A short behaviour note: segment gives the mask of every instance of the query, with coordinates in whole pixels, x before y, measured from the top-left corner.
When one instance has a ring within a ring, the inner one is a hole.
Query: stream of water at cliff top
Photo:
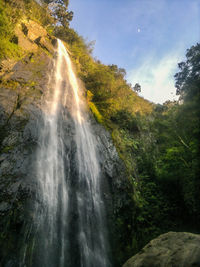
[[[36,265],[44,267],[106,267],[110,266],[107,254],[108,247],[107,243],[104,208],[103,202],[101,197],[100,176],[100,169],[97,156],[95,136],[92,133],[91,128],[81,95],[82,91],[73,69],[72,63],[65,47],[62,42],[58,39],[56,55],[54,61],[54,65],[49,82],[49,91],[45,98],[45,103],[43,119],[43,125],[40,131],[40,144],[37,155],[37,178],[39,186],[39,194],[41,207],[38,213],[38,228],[40,232],[40,248],[38,249]],[[64,126],[67,121],[72,130]],[[69,138],[70,146],[66,145]]]

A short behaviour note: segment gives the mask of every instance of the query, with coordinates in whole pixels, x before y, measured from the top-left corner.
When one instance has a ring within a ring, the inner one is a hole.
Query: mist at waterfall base
[[[35,210],[35,226],[36,236],[32,244],[33,255],[30,266],[53,267],[107,267],[111,266],[109,259],[109,248],[106,227],[104,206],[101,195],[101,185],[100,174],[101,172],[98,160],[98,154],[95,137],[92,133],[91,127],[89,122],[88,113],[83,100],[83,93],[74,72],[70,58],[63,43],[57,39],[57,48],[52,70],[49,76],[48,90],[44,97],[43,118],[43,125],[40,130],[39,144],[37,154],[36,174],[38,187],[37,192],[37,198]]]

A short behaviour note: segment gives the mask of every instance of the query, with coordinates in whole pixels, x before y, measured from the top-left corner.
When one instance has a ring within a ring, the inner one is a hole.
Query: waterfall
[[[104,207],[101,195],[100,170],[96,140],[92,132],[83,98],[83,91],[76,77],[70,58],[66,49],[62,42],[58,39],[56,53],[48,87],[49,89],[45,96],[45,102],[43,116],[43,124],[40,131],[40,135],[39,146],[37,156],[37,170],[38,194],[37,214],[38,246],[34,261],[34,266],[51,267],[107,267],[111,266],[108,259],[108,249],[105,220]]]

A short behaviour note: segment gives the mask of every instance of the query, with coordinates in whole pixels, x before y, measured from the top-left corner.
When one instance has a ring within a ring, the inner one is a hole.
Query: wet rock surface
[[[130,226],[132,223],[132,217],[134,206],[132,196],[133,192],[133,188],[126,174],[125,166],[122,161],[119,157],[109,132],[101,125],[97,123],[94,118],[91,118],[91,122],[93,131],[98,143],[98,148],[99,154],[98,156],[101,168],[101,180],[102,191],[107,217],[107,222],[108,232],[110,240],[110,252],[113,264],[114,267],[121,266],[121,262],[123,258],[126,253],[125,247],[127,246],[127,241],[130,237],[132,235]]]
[[[0,193],[0,253],[0,266],[19,266],[17,260],[23,253],[26,243],[24,240],[33,217],[32,203],[34,198],[36,186],[35,185],[35,157],[38,141],[38,129],[40,128],[42,111],[41,108],[41,100],[46,89],[46,85],[48,81],[47,72],[51,60],[49,56],[42,51],[39,53],[33,53],[27,54],[24,58],[19,61],[5,60],[1,62],[0,83]]]
[[[170,232],[162,235],[148,243],[140,252],[128,260],[122,267],[185,267],[200,266],[200,235],[190,233],[180,232]]]
[[[46,31],[34,23],[29,21],[18,26],[16,33],[18,44],[26,51],[26,55],[20,61],[10,60],[5,60],[0,62],[0,193],[0,267],[10,266],[14,267],[25,266],[20,262],[23,257],[25,251],[27,251],[27,256],[31,255],[31,249],[34,243],[34,237],[37,227],[33,225],[34,217],[34,203],[38,201],[37,197],[36,170],[36,155],[39,144],[39,139],[40,129],[44,123],[42,119],[42,99],[48,87],[48,71],[52,69],[51,60],[52,47],[53,39],[49,37]],[[90,114],[90,121],[93,132],[98,142],[98,157],[101,168],[101,175],[100,175],[102,190],[102,194],[105,204],[109,238],[111,243],[110,257],[116,258],[118,253],[123,250],[123,235],[127,230],[127,221],[123,221],[124,213],[131,208],[132,202],[127,192],[131,192],[132,188],[125,174],[125,169],[112,142],[110,135],[104,128],[95,121],[92,114]],[[66,109],[65,112],[65,120],[61,121],[64,132],[64,139],[66,155],[65,162],[70,161],[70,164],[66,163],[66,168],[71,167],[71,175],[76,176],[77,163],[75,157],[75,153],[76,147],[74,141],[75,130],[73,122]],[[72,218],[71,226],[76,228],[77,215],[73,212],[73,204],[71,208]],[[33,259],[29,257],[30,262],[26,261],[26,266],[38,266],[36,260],[34,265],[31,263]],[[76,181],[71,178],[72,188],[76,189]],[[76,247],[74,245],[74,255],[76,255]],[[73,235],[70,242],[74,242]],[[120,265],[116,262],[115,267]],[[76,256],[74,256],[74,260],[76,263]],[[120,231],[122,235],[118,234]]]
[[[36,92],[30,88],[24,90],[23,85],[19,82],[17,90],[2,87],[0,90],[0,118],[1,132],[0,177],[0,188],[1,192],[0,201],[0,230],[2,234],[0,241],[0,266],[11,266],[15,267],[19,266],[19,261],[22,257],[25,249],[29,249],[32,245],[35,230],[32,224],[34,216],[34,209],[33,205],[36,200],[36,171],[35,169],[37,148],[39,144],[39,130],[43,125],[42,116],[41,103],[42,93],[38,97]],[[100,162],[101,170],[101,179],[102,193],[105,203],[105,207],[108,220],[108,230],[111,243],[111,248],[110,255],[117,253],[115,244],[120,242],[117,234],[119,230],[119,226],[115,223],[118,217],[122,216],[121,211],[126,206],[130,205],[130,200],[126,191],[129,185],[128,181],[124,173],[125,169],[119,158],[109,133],[102,126],[97,124],[91,114],[91,121],[93,132],[96,136],[98,143],[98,158]],[[75,156],[76,147],[74,141],[75,130],[72,120],[65,110],[65,116],[66,120],[61,122],[65,133],[64,139],[66,154],[66,162],[70,161],[71,175],[76,176],[77,163]],[[37,82],[37,88],[43,92],[45,91],[44,78]],[[20,63],[19,67],[15,67],[15,77],[19,77],[24,65]],[[76,226],[77,214],[74,214],[73,205],[71,211],[73,220],[72,225]],[[76,181],[72,179],[72,186],[76,191]],[[20,107],[16,104],[19,100],[19,94],[21,101]],[[125,225],[120,229],[124,231]],[[68,163],[65,168],[69,168]],[[74,242],[73,236],[71,242]],[[37,266],[36,262],[33,266]]]

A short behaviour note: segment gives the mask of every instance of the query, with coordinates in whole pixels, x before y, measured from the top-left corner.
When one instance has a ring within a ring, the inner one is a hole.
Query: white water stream
[[[81,95],[81,88],[74,72],[70,58],[62,42],[58,40],[56,57],[54,61],[54,69],[49,81],[49,91],[45,99],[44,125],[41,130],[40,141],[40,145],[37,156],[37,177],[39,185],[42,209],[40,209],[39,218],[39,228],[42,224],[42,232],[40,254],[40,263],[42,267],[106,267],[110,266],[107,255],[108,245],[107,247],[104,212],[104,206],[101,198],[100,175],[100,169],[97,156],[95,136],[92,133],[91,128]],[[65,120],[71,117],[71,124],[72,130],[69,137],[74,143],[73,149],[69,150],[66,144],[68,137],[64,128]],[[66,116],[66,110],[70,115]]]

